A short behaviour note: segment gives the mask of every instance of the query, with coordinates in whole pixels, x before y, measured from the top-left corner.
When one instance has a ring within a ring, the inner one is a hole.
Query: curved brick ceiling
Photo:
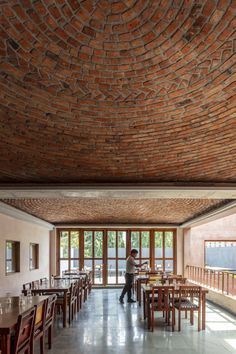
[[[230,200],[194,199],[159,199],[154,200],[146,199],[141,200],[133,199],[128,200],[122,199],[70,198],[50,199],[46,198],[34,199],[20,198],[18,199],[2,199],[3,202],[28,213],[54,224],[75,224],[79,223],[84,224],[159,224],[180,224],[195,217],[214,210],[222,206],[227,204]]]
[[[0,93],[1,97],[0,134],[0,182],[127,182],[131,181],[178,182],[236,182],[236,168],[236,81],[236,62],[235,58],[236,42],[236,1],[189,1],[127,0],[119,1],[103,0],[95,1],[59,0],[11,1],[1,1],[1,60]]]

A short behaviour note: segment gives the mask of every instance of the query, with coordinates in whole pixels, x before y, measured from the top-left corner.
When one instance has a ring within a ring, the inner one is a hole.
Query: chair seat
[[[186,301],[181,301],[181,303],[177,302],[175,302],[174,307],[178,309],[180,308],[183,309],[198,309],[198,305],[195,304],[188,300],[184,300]]]

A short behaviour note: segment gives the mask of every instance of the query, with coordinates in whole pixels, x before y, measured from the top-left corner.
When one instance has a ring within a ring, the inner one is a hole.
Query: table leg
[[[146,296],[146,305],[147,321],[147,325],[148,329],[150,329],[151,321],[151,313],[150,300],[150,296],[148,293]]]
[[[143,292],[143,313],[144,321],[146,318],[146,295],[144,290]]]
[[[67,292],[64,292],[63,305],[63,327],[66,327],[67,323]]]
[[[206,294],[204,293],[202,293],[202,330],[205,330],[206,316]]]
[[[141,282],[139,279],[137,282],[137,290],[138,298],[139,306],[141,306]]]
[[[3,334],[5,335],[1,335],[1,353],[4,354],[9,354],[11,353],[10,342],[10,334]]]

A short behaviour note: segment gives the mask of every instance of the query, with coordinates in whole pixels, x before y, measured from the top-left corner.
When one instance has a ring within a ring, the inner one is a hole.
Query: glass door
[[[147,261],[148,263],[147,267],[150,267],[150,231],[148,230],[146,231],[131,231],[131,249],[137,249],[138,253],[136,260],[137,260],[137,263],[143,263]]]
[[[59,266],[61,275],[63,271],[70,270],[78,270],[80,267],[80,234],[78,230],[71,230],[66,231],[60,231],[59,238]]]
[[[122,284],[126,281],[124,277],[126,268],[126,249],[127,235],[127,231],[118,231],[108,230],[107,233],[107,284]]]
[[[154,234],[155,240],[154,238],[155,248],[155,269],[157,270],[161,270],[169,272],[174,272],[175,265],[174,262],[175,261],[174,254],[174,232],[172,231],[155,231]]]
[[[86,270],[90,270],[92,271],[93,279],[93,283],[96,284],[102,285],[103,283],[103,231],[84,231],[84,269]]]

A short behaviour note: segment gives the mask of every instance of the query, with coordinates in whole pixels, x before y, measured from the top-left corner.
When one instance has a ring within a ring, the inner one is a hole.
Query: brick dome
[[[0,182],[218,182],[236,182],[236,168],[236,98],[236,62],[235,58],[236,38],[236,1],[188,1],[128,0],[118,1],[104,0],[94,1],[60,0],[12,1],[1,1],[1,51]]]

